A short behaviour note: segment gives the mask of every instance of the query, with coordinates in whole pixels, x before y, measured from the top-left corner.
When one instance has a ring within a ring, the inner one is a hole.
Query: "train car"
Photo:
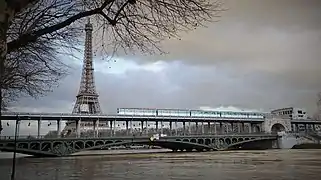
[[[122,115],[139,116],[154,116],[158,115],[156,113],[157,110],[156,109],[140,108],[117,108],[117,113],[118,115]]]
[[[219,117],[221,116],[219,111],[212,111],[196,110],[191,110],[191,117]]]
[[[167,116],[182,117],[186,117],[190,116],[190,110],[176,109],[157,109],[157,116]]]

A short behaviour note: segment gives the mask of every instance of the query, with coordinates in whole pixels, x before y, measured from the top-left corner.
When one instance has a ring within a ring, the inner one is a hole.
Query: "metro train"
[[[213,117],[214,118],[235,118],[260,119],[264,119],[266,113],[258,112],[242,112],[224,111],[220,111],[198,110],[193,110],[171,109],[161,109],[129,108],[117,108],[117,114],[120,115],[141,116],[155,116],[160,117],[158,116],[165,117],[205,117],[209,118]]]

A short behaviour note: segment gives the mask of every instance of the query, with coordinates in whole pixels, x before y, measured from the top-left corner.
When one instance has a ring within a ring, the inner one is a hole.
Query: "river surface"
[[[93,156],[76,156],[60,158],[17,158],[16,180],[124,180],[128,179],[135,180],[166,180],[170,179],[181,180],[249,180],[253,179],[260,180],[306,180],[308,179],[317,180],[321,179],[321,150],[270,150],[266,151],[236,151],[192,153],[160,153],[138,154],[112,154],[102,155],[104,151]],[[11,159],[0,159],[0,180],[9,180],[11,171]]]

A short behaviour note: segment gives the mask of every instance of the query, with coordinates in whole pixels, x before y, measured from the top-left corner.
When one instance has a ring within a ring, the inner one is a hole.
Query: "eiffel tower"
[[[77,96],[75,97],[77,98],[72,113],[75,114],[100,114],[101,112],[100,106],[98,98],[99,97],[96,91],[94,79],[93,57],[92,48],[92,33],[93,29],[92,25],[88,19],[88,23],[85,26],[86,37],[85,42],[85,47],[83,65],[82,74],[79,91]]]
[[[76,101],[72,113],[75,114],[102,114],[101,110],[98,97],[100,97],[96,91],[94,79],[93,57],[92,48],[92,35],[93,27],[89,19],[85,27],[86,36],[85,39],[85,45],[83,65],[82,73],[79,91],[76,97]],[[62,133],[65,136],[75,135],[76,131],[76,123],[73,121],[68,121]],[[93,132],[94,126],[93,122],[80,122],[80,131],[88,135],[96,132]],[[105,131],[109,126],[105,123],[100,122],[98,126],[101,131]]]

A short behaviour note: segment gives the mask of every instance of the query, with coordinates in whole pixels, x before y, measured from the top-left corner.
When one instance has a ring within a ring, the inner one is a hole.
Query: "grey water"
[[[249,180],[253,179],[260,180],[301,180],[312,179],[317,180],[321,179],[321,150],[292,150],[241,151],[205,152],[200,153],[196,152],[188,153],[173,153],[167,152],[136,154],[112,153],[100,152],[93,155],[64,157],[62,158],[30,158],[26,157],[17,159],[16,176],[16,180],[107,180],[124,180],[128,179],[135,180],[167,180],[169,179],[182,180]],[[0,159],[0,180],[10,180],[11,164],[12,160],[8,153],[7,158]],[[2,154],[2,157],[6,156]]]

